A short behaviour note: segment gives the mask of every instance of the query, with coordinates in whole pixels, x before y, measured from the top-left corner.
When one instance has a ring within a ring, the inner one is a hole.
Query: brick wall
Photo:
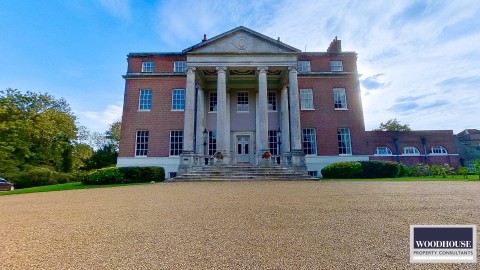
[[[141,79],[127,79],[125,92],[121,134],[121,141],[119,153],[119,157],[133,157],[135,154],[135,139],[137,130],[149,130],[149,141],[148,156],[152,157],[165,156],[169,156],[169,134],[170,130],[183,130],[184,121],[184,111],[171,111],[172,97],[172,89],[179,88],[185,89],[186,81],[185,75],[177,77],[168,77]],[[139,97],[139,89],[152,89],[152,107],[151,111],[138,111]]]
[[[337,128],[349,128],[352,142],[352,154],[357,155],[362,154],[366,154],[366,146],[364,142],[364,135],[365,129],[364,124],[362,103],[356,71],[356,55],[352,53],[348,53],[344,55],[330,56],[326,54],[313,54],[302,55],[303,59],[311,60],[312,72],[330,71],[330,60],[344,60],[344,71],[353,72],[353,74],[344,73],[326,74],[298,74],[299,89],[308,88],[312,89],[315,110],[301,110],[301,122],[302,128],[315,128],[317,136],[318,155],[339,155],[338,147]],[[345,88],[347,103],[347,110],[335,110],[334,105],[333,88]]]
[[[377,131],[367,131],[365,139],[368,146],[368,154],[371,155],[371,159],[378,160],[382,160],[397,161],[397,154],[394,139],[397,139],[398,151],[400,162],[409,165],[413,165],[417,163],[438,164],[442,164],[447,163],[455,167],[459,167],[460,163],[454,136],[452,130],[430,130],[426,131],[393,132]],[[394,156],[373,156],[376,148],[383,146],[390,148]],[[404,146],[415,146],[419,151],[421,156],[414,156],[402,155]],[[443,146],[447,151],[449,155],[431,155],[430,153],[432,146]],[[421,139],[424,139],[425,143],[426,153],[425,150]]]
[[[154,73],[170,73],[174,72],[174,61],[186,61],[186,55],[157,55],[151,54],[153,55],[137,56],[128,56],[128,69],[127,73],[140,73],[142,70],[142,62],[154,62]]]

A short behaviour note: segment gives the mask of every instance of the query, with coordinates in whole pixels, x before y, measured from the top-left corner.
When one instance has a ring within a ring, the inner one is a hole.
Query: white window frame
[[[339,60],[331,60],[330,63],[330,67],[332,72],[342,72],[344,71],[343,66],[343,61]]]
[[[216,130],[210,130],[212,131],[208,131],[208,154],[209,156],[213,156],[216,153],[217,149],[217,139]]]
[[[142,62],[142,72],[147,73],[153,73],[154,71],[154,66],[155,66],[154,62],[150,61],[144,61],[146,62]]]
[[[411,156],[420,156],[420,152],[418,148],[414,146],[406,146],[403,148],[402,155]]]
[[[183,130],[170,130],[169,145],[169,156],[178,156],[182,153],[183,149],[183,139],[184,137]]]
[[[139,92],[139,100],[138,111],[151,111],[152,105],[152,96],[153,92],[152,89],[140,89]]]
[[[311,72],[311,62],[308,60],[299,60],[297,63],[297,68],[298,72]]]
[[[274,91],[268,91],[267,94],[267,101],[268,111],[272,112],[276,112],[277,110],[277,93]]]
[[[186,61],[175,61],[174,64],[174,72],[177,73],[181,73],[186,72]]]
[[[448,155],[448,151],[442,146],[438,145],[434,146],[432,146],[431,149],[430,154],[433,155]]]
[[[149,130],[138,130],[136,131],[135,144],[135,157],[147,157],[148,155],[148,146],[149,134]]]
[[[237,112],[240,113],[248,113],[249,111],[249,92],[245,91],[238,91],[237,94]]]
[[[302,144],[305,155],[317,155],[317,149],[316,132],[315,128],[303,128],[302,131]]]
[[[172,111],[184,111],[185,109],[185,89],[173,89],[172,92]]]
[[[348,128],[339,128],[337,129],[337,133],[338,145],[339,155],[352,155],[351,136],[350,129]]]
[[[217,112],[218,100],[217,92],[215,91],[211,92],[209,92],[209,112],[215,113]]]
[[[278,137],[277,130],[268,130],[268,148],[270,153],[274,156],[280,155],[279,154],[279,150]]]
[[[337,110],[348,110],[347,100],[346,93],[346,89],[344,88],[333,88],[334,105],[334,109]]]
[[[375,151],[374,155],[377,156],[392,156],[393,154],[393,153],[389,147],[384,146],[380,146],[375,149]]]
[[[313,91],[310,87],[309,89],[300,89],[300,100],[301,110],[315,110],[314,108],[313,95]]]

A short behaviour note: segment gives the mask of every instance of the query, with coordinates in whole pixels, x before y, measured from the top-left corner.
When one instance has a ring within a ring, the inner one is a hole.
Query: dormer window
[[[297,65],[298,71],[299,72],[310,72],[311,70],[310,61],[298,61]]]
[[[142,62],[142,72],[154,72],[154,62]]]
[[[343,62],[341,61],[333,60],[335,61],[330,61],[331,71],[334,72],[342,72],[343,70]]]

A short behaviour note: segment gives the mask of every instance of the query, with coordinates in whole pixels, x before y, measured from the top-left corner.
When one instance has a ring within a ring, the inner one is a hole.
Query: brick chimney
[[[330,44],[327,50],[327,53],[340,53],[342,52],[341,45],[341,40],[338,40],[336,35],[335,39],[330,43]]]

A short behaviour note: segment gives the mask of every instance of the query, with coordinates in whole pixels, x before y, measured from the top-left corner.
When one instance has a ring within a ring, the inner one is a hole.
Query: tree
[[[408,124],[403,125],[395,118],[396,119],[391,119],[389,120],[385,123],[382,122],[379,126],[379,128],[372,130],[375,131],[409,131],[411,130]]]
[[[474,166],[475,174],[477,174],[479,178],[480,181],[480,160],[476,160],[473,165]]]
[[[66,170],[70,167],[68,160],[64,161],[70,153],[69,149],[72,145],[72,141],[76,138],[76,134],[75,117],[72,113],[70,107],[64,99],[57,99],[47,93],[43,94],[28,92],[24,94],[17,90],[11,88],[0,91],[0,160],[0,172],[13,172],[22,170],[29,166],[49,166],[59,171]]]
[[[110,124],[109,129],[110,130],[106,131],[106,138],[110,141],[109,144],[113,144],[115,147],[116,151],[118,151],[119,143],[120,139],[121,123],[121,119],[120,119]]]
[[[112,144],[107,144],[102,147],[102,148],[95,151],[92,156],[85,161],[85,166],[81,169],[88,170],[99,169],[101,168],[113,166],[116,164],[116,160],[118,155],[114,145]]]

